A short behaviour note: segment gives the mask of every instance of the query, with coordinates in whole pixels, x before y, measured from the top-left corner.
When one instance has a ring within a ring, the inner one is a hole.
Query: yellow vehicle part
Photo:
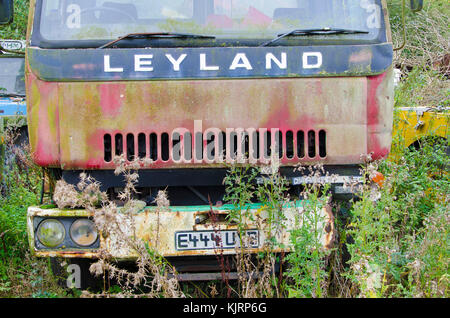
[[[414,107],[410,108],[396,108],[393,136],[394,140],[390,158],[395,160],[399,155],[402,149],[410,147],[415,143],[430,137],[438,137],[449,140],[450,130],[450,108]]]

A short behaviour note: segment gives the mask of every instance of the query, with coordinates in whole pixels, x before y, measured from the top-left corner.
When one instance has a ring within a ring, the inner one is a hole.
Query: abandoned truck
[[[225,192],[223,181],[229,164],[263,166],[278,160],[281,174],[291,182],[291,191],[296,191],[308,179],[294,166],[322,164],[327,173],[339,176],[332,181],[332,190],[338,193],[345,192],[344,181],[362,178],[359,169],[365,154],[377,159],[386,157],[390,151],[393,116],[393,47],[386,0],[173,0],[31,0],[26,53],[26,79],[29,134],[33,158],[38,165],[50,169],[56,177],[76,186],[83,171],[98,181],[111,200],[116,200],[125,182],[123,176],[116,176],[114,158],[121,156],[131,163],[136,157],[152,163],[139,169],[138,199],[146,203],[135,217],[136,237],[148,242],[159,242],[151,247],[176,265],[179,272],[212,272],[217,248],[225,255],[233,255],[238,244],[236,225],[223,218],[214,224],[207,214],[212,209],[223,217],[232,207],[223,200]],[[99,235],[87,210],[29,207],[28,226],[31,249],[38,256],[95,260],[101,247],[118,260],[133,259],[133,251],[117,249],[111,236]],[[295,224],[295,212],[303,209],[300,198],[291,212],[286,212],[285,225],[278,238],[284,250],[289,251],[289,232]],[[256,253],[264,247],[264,228],[249,223],[246,233],[250,238],[247,250]],[[155,212],[155,197],[160,189],[166,189],[170,205],[167,210]],[[247,210],[264,219],[264,206],[255,201]],[[331,239],[324,232],[324,245]]]

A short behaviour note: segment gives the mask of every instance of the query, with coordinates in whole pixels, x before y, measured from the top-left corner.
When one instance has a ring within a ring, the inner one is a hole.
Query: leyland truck
[[[362,180],[360,166],[368,156],[374,160],[387,157],[391,148],[394,95],[393,60],[394,51],[386,0],[56,0],[30,0],[25,69],[29,138],[34,161],[68,184],[77,185],[83,172],[98,181],[111,200],[117,200],[125,178],[114,174],[115,158],[120,157],[129,162],[139,158],[150,164],[140,167],[136,197],[145,203],[134,218],[135,236],[146,242],[159,242],[151,247],[173,263],[180,273],[213,273],[218,248],[225,255],[234,255],[239,244],[237,225],[225,217],[213,223],[208,216],[211,210],[225,216],[234,207],[224,200],[225,188],[223,181],[230,165],[264,167],[277,160],[280,174],[288,180],[292,193],[298,193],[302,185],[311,181],[298,166],[322,166],[327,174],[337,176],[329,181],[334,194],[345,194],[347,181]],[[100,249],[105,249],[117,260],[133,259],[132,251],[117,249],[112,238],[99,234],[86,209],[60,209],[46,206],[28,208],[28,230],[31,250],[39,257],[59,257],[77,259],[96,259]],[[263,222],[247,224],[248,252],[257,253],[265,246],[264,205],[255,201],[246,208]],[[293,210],[286,211],[277,252],[289,252],[289,235],[302,208],[302,197],[297,195]],[[171,205],[163,212],[154,205],[159,190],[166,190]],[[325,246],[332,241],[332,226],[327,226],[323,236]],[[2,1],[5,22],[11,12],[11,1]],[[421,1],[411,1],[412,9],[421,9]]]

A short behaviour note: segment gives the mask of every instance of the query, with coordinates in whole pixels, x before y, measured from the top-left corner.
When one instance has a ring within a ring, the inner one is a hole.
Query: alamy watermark
[[[77,264],[71,264],[69,265],[68,265],[66,270],[69,275],[66,280],[66,284],[67,288],[72,289],[77,288],[75,289],[80,289],[81,287],[81,269],[79,265]]]

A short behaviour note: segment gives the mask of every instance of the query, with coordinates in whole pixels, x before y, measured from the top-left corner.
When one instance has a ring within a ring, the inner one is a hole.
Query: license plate
[[[200,250],[223,249],[232,249],[240,247],[240,241],[238,231],[230,230],[226,231],[184,231],[175,233],[175,246],[177,251],[192,250]],[[243,238],[244,246],[247,248],[259,248],[259,230],[248,230],[243,232],[245,237]]]

